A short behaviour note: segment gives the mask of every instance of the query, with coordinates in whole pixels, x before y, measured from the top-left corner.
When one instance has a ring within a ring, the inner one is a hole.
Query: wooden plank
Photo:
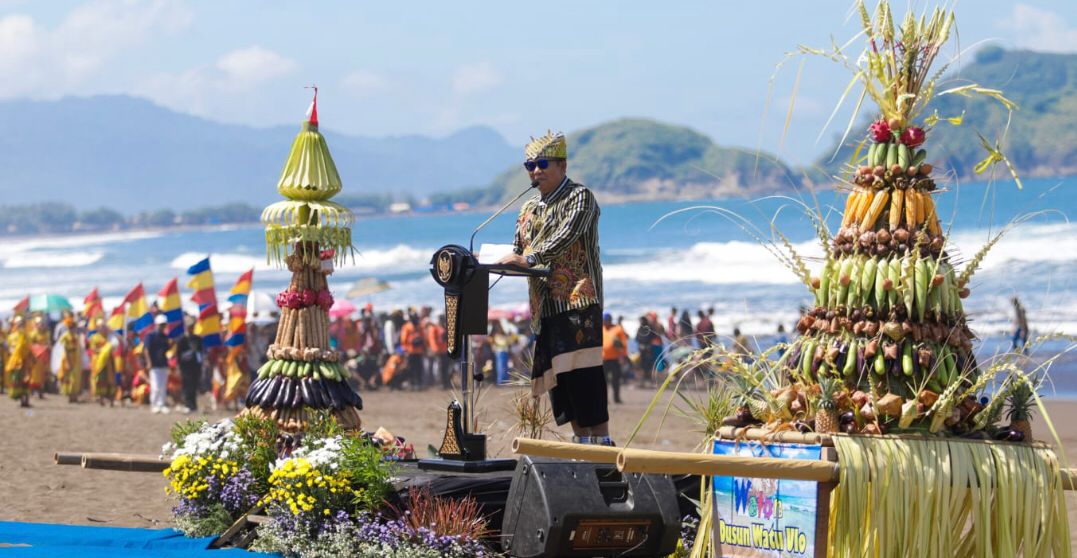
[[[241,548],[245,548],[249,543],[249,538],[244,536],[246,531],[252,531],[256,525],[263,523],[269,519],[265,516],[257,515],[264,510],[264,504],[257,504],[249,510],[235,521],[228,529],[211,542],[209,546],[214,549],[229,546],[233,546]],[[248,540],[246,544],[243,543],[244,540]]]

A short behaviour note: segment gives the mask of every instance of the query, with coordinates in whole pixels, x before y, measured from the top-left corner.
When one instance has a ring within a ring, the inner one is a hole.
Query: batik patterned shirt
[[[537,195],[525,202],[518,217],[513,247],[517,254],[534,256],[535,267],[547,267],[551,274],[544,278],[529,278],[529,296],[532,314],[532,326],[537,334],[540,318],[553,316],[566,311],[603,303],[602,274],[599,249],[598,228],[600,209],[592,193],[584,186],[567,178],[549,195]]]

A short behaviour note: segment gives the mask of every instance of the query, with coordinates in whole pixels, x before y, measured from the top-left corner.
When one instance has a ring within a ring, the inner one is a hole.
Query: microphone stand
[[[476,234],[502,213],[510,207],[523,196],[530,192],[532,188],[537,188],[538,184],[538,180],[533,180],[528,188],[521,192],[514,198],[506,204],[501,207],[492,215],[477,227],[474,230],[470,238],[468,250],[473,253],[473,245]]]
[[[469,335],[464,335],[460,364],[461,368],[461,397],[463,401],[463,412],[464,432],[471,433],[474,410],[477,399],[477,390],[470,389],[477,377],[473,370],[474,364],[471,359],[470,353],[471,347]],[[469,240],[468,252],[473,254],[473,247],[475,236],[492,221],[514,204],[522,197],[538,186],[539,181],[533,180],[528,187],[507,203],[500,207],[496,212],[475,228]]]

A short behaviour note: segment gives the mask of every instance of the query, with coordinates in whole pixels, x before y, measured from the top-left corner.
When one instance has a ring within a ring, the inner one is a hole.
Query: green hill
[[[759,158],[752,152],[717,146],[710,138],[688,128],[642,119],[621,119],[568,135],[569,157],[569,176],[591,188],[601,200],[608,201],[672,198],[682,199],[755,194],[789,187],[797,178],[784,163],[774,162],[772,155],[762,153]],[[483,205],[510,198],[527,185],[528,178],[521,166],[515,166],[500,174],[489,187],[460,194],[455,197]]]
[[[939,89],[944,90],[971,82],[985,87],[1001,89],[1008,98],[1017,104],[1003,149],[1023,177],[1077,175],[1077,55],[1004,50],[997,47],[986,47],[977,52],[973,62],[951,76]],[[986,156],[974,131],[992,140],[1000,134],[1006,123],[1007,111],[994,100],[947,95],[934,100],[923,116],[936,109],[941,116],[956,116],[965,111],[964,123],[956,128],[942,122],[929,132],[926,147],[931,161],[964,178],[971,178],[974,165]],[[837,157],[829,161],[833,146],[820,161],[819,166],[833,174],[849,158],[851,145],[860,140],[874,114],[869,114],[857,127]],[[999,167],[995,177],[1005,177],[1007,172]]]

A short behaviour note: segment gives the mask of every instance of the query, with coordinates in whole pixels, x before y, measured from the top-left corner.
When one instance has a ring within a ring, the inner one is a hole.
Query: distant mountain
[[[81,209],[105,205],[126,212],[168,207],[177,210],[240,201],[261,205],[278,198],[275,186],[302,114],[298,111],[295,125],[262,129],[217,123],[166,109],[141,99],[123,96],[101,96],[50,101],[0,101],[0,128],[5,132],[0,139],[0,206],[51,201],[66,201]],[[496,131],[482,127],[467,128],[445,138],[402,136],[379,138],[353,136],[332,132],[332,121],[323,120],[323,129],[344,183],[343,196],[379,195],[389,192],[399,196],[413,195],[420,197],[436,192],[484,184],[518,157],[519,148],[509,145]]]
[[[621,119],[568,135],[569,161],[568,173],[570,177],[588,186],[600,200],[617,201],[652,199],[684,199],[757,194],[789,187],[799,183],[797,176],[784,164],[764,152],[757,157],[753,151],[718,146],[706,136],[688,128],[644,119]],[[462,193],[478,203],[492,203],[514,196],[529,181],[526,173],[518,163],[500,174],[489,188]]]
[[[1020,107],[1014,112],[1003,150],[1023,177],[1077,175],[1077,54],[1054,54],[1025,51],[1010,51],[995,47],[986,47],[976,53],[973,62],[947,78],[941,90],[972,82],[984,87],[1001,89],[1006,96]],[[1006,125],[1007,112],[998,102],[984,98],[971,99],[954,95],[947,95],[932,101],[923,117],[935,110],[943,117],[956,116],[965,111],[964,123],[957,128],[941,122],[928,135],[925,145],[931,162],[937,163],[965,178],[972,177],[974,165],[987,156],[974,132],[978,130],[992,142]],[[871,112],[854,130],[840,154],[830,162],[831,146],[818,165],[833,173],[849,159],[852,145],[863,138],[868,124],[878,113]],[[998,178],[1009,174],[1001,168],[995,171]]]

